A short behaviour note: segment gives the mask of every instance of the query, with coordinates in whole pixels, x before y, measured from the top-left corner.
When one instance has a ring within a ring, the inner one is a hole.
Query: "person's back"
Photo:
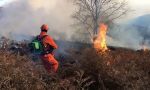
[[[56,59],[54,57],[53,50],[58,48],[58,46],[57,45],[51,37],[51,35],[50,37],[47,33],[48,29],[48,25],[45,24],[41,26],[41,32],[39,36],[40,38],[44,37],[42,41],[42,43],[44,47],[44,53],[40,55],[41,58],[45,68],[49,73],[54,72],[56,72],[58,68],[58,63]]]

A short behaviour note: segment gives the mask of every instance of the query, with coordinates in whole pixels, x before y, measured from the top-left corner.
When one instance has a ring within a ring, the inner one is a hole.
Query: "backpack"
[[[45,51],[44,50],[43,39],[47,36],[49,35],[46,35],[40,38],[38,35],[32,42],[31,42],[29,46],[30,46],[30,51],[34,54],[35,54],[39,55],[44,53]]]

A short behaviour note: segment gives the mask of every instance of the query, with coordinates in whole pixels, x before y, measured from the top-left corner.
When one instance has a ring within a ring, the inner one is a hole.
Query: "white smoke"
[[[23,37],[19,37],[19,36],[24,35],[30,36],[39,34],[40,32],[40,26],[43,24],[48,24],[50,27],[49,34],[56,39],[62,38],[60,36],[64,36],[64,38],[68,39],[72,36],[71,35],[73,32],[70,27],[71,23],[72,25],[72,20],[71,16],[73,11],[73,5],[65,0],[15,0],[11,3],[6,5],[2,8],[2,12],[0,12],[2,14],[0,18],[0,27],[1,35],[2,35],[16,39],[22,38]],[[59,34],[63,34],[61,35],[59,36]],[[25,38],[23,38],[23,39],[27,39]]]
[[[34,35],[34,36],[39,34],[40,32],[40,27],[41,25],[46,23],[47,24],[50,26],[49,34],[55,39],[65,39],[70,40],[71,37],[75,30],[70,27],[71,24],[72,26],[73,20],[71,17],[72,13],[73,14],[75,7],[72,3],[68,2],[68,0],[12,0],[14,1],[9,4],[7,4],[2,8],[2,12],[0,9],[0,35],[3,35],[12,39],[18,40],[27,39]],[[136,48],[136,49],[140,47],[139,43],[142,41],[143,37],[141,36],[140,35],[138,31],[125,28],[123,30],[122,27],[120,31],[119,29],[119,33],[117,30],[110,30],[113,32],[110,32],[112,36],[116,38],[113,40],[110,38],[107,39],[109,45],[125,47],[132,48]]]
[[[133,49],[138,50],[136,49],[141,49],[141,45],[140,45],[143,40],[143,38],[140,34],[139,31],[134,28],[126,26],[126,25],[121,26],[121,25],[114,28],[111,28],[111,30],[109,30],[109,35],[110,33],[112,37],[109,37],[108,35],[107,40],[108,45],[113,46],[124,47]]]
[[[124,47],[136,50],[143,49],[143,46],[147,48],[148,49],[150,49],[150,34],[149,36],[150,29],[149,29],[147,24],[150,24],[145,21],[149,20],[150,19],[146,18],[148,20],[146,20],[142,18],[142,20],[144,20],[143,22],[140,22],[136,20],[133,20],[137,22],[135,23],[131,23],[131,21],[126,24],[121,24],[117,25],[109,30],[108,33],[107,40],[107,44],[111,46],[115,46]],[[142,23],[142,25],[146,25],[141,27],[140,24]],[[138,25],[133,25],[136,24]],[[145,22],[147,23],[144,23]]]

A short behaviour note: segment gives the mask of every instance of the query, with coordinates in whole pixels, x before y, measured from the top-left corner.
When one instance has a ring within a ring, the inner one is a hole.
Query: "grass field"
[[[35,57],[31,56],[27,49],[21,51],[21,47],[16,53],[15,49],[10,51],[5,49],[0,49],[0,89],[3,90],[149,90],[150,88],[150,51],[144,51],[140,50],[138,51],[130,50],[130,49],[110,47],[110,50],[105,52],[106,53],[96,52],[93,48],[87,47],[88,48],[83,48],[79,50],[75,50],[70,48],[68,51],[69,55],[67,56],[63,56],[63,54],[56,57],[60,64],[59,69],[56,75],[54,76],[51,75],[46,72],[39,58]]]

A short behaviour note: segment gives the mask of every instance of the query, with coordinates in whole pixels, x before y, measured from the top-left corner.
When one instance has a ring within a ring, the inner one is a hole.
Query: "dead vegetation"
[[[32,55],[27,54],[23,54],[22,56],[18,50],[19,53],[14,53],[15,49],[11,50],[8,50],[0,49],[0,89],[3,90],[146,90],[150,89],[150,51],[141,51],[143,50],[136,51],[120,48],[111,48],[111,50],[106,52],[107,53],[100,53],[96,52],[93,48],[83,48],[79,50],[69,50],[70,55],[66,57],[61,56],[57,57],[60,63],[59,71],[58,71],[57,75],[53,76],[47,73],[44,69],[42,64],[38,58],[33,58]],[[23,49],[28,50],[25,47],[21,49]],[[28,53],[27,51],[24,52]]]

